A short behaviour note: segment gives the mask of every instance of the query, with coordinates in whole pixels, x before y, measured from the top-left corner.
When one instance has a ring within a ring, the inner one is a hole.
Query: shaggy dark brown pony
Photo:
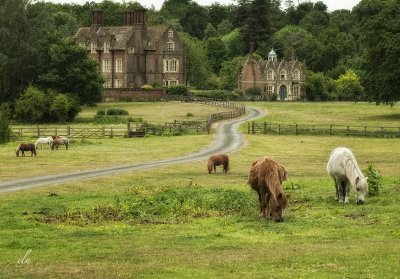
[[[33,143],[21,143],[17,146],[16,151],[16,156],[19,157],[19,153],[22,152],[22,156],[25,156],[25,151],[31,151],[31,156],[35,155],[36,157],[36,151],[35,144]]]
[[[68,149],[69,141],[68,139],[63,137],[64,138],[62,138],[58,136],[51,136],[53,137],[53,141],[51,145],[51,148],[53,151],[55,147],[58,151],[58,149],[60,145],[65,145],[67,151]]]
[[[209,174],[213,173],[212,172],[213,169],[215,174],[216,172],[216,166],[218,166],[222,165],[223,167],[223,172],[225,172],[226,173],[229,169],[229,158],[227,155],[223,154],[219,154],[217,155],[213,155],[209,158],[208,163],[207,165]]]
[[[277,222],[282,222],[284,210],[287,206],[287,197],[282,188],[282,182],[287,179],[287,173],[284,167],[280,165],[270,158],[264,156],[253,163],[248,176],[248,184],[258,193],[260,205],[260,216],[264,218],[270,218]]]

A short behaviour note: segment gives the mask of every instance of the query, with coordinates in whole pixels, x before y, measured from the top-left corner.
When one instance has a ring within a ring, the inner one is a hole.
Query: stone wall
[[[102,102],[119,101],[158,101],[162,100],[166,98],[166,94],[165,89],[155,89],[146,91],[138,89],[118,88],[111,89],[104,89],[102,95]]]

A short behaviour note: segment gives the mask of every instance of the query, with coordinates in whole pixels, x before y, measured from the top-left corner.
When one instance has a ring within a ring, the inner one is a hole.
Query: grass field
[[[205,161],[182,164],[150,170],[33,189],[25,191],[0,194],[0,278],[398,278],[400,273],[398,262],[400,255],[400,208],[399,139],[379,139],[373,138],[245,135],[246,145],[237,152],[230,154],[231,164],[229,173],[207,174]],[[63,172],[91,167],[85,160],[93,159],[91,163],[98,166],[124,164],[132,157],[139,162],[180,155],[205,146],[211,141],[212,135],[158,138],[130,139],[78,142],[67,151],[59,149],[47,158],[15,158],[10,144],[0,146],[0,167],[2,179],[9,179],[13,174],[19,177],[41,174],[57,161],[59,165],[57,171]],[[348,205],[339,204],[334,201],[334,186],[325,169],[330,150],[337,146],[347,146],[353,149],[361,168],[365,170],[370,162],[383,176],[383,189],[379,196],[367,196],[365,206],[356,206],[353,194]],[[290,196],[284,223],[265,222],[258,217],[256,195],[245,182],[252,161],[263,155],[270,155],[288,169],[288,180],[284,184],[285,190]],[[357,117],[375,121],[376,117],[386,123],[397,117],[398,109],[390,113],[391,108],[364,104],[362,112],[352,108],[354,104],[306,104],[248,103],[253,106],[265,107],[271,119],[281,111],[278,106],[284,107],[287,119],[301,106],[295,119],[306,119],[314,114],[314,120],[330,118],[324,112],[341,115],[343,123]],[[24,172],[36,164],[40,159],[44,170]],[[321,106],[326,106],[319,113],[315,112]],[[374,116],[364,116],[365,111]],[[134,156],[129,156],[129,152],[136,152]],[[347,114],[342,111],[354,111]]]

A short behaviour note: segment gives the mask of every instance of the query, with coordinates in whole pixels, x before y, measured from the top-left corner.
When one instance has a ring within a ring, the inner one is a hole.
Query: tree
[[[231,90],[238,87],[238,75],[239,67],[241,64],[242,66],[245,61],[246,57],[236,57],[232,59],[224,61],[222,64],[220,72],[221,81],[221,85],[223,89]]]
[[[362,83],[369,98],[377,103],[393,104],[400,100],[400,68],[398,67],[400,54],[400,26],[398,17],[400,8],[400,2],[396,0],[377,1],[369,0],[362,0],[353,10],[359,23],[361,45],[364,51],[362,70],[363,68],[362,79]]]
[[[44,93],[37,88],[33,86],[29,86],[24,92],[18,100],[16,100],[15,107],[15,115],[17,119],[24,122],[35,123],[42,121],[43,117],[50,106],[49,102],[47,101]]]
[[[3,143],[9,142],[11,138],[11,130],[9,126],[10,124],[9,120],[10,116],[10,111],[8,103],[1,103],[0,108],[0,144]]]
[[[205,43],[205,47],[207,51],[207,55],[210,61],[211,66],[214,72],[214,73],[218,74],[221,68],[221,64],[223,63],[226,58],[227,53],[227,49],[224,43],[220,37],[212,37],[214,38],[209,38]]]
[[[32,63],[29,63],[30,59],[34,60],[33,50],[35,46],[31,44],[31,38],[37,34],[31,34],[31,29],[26,14],[25,1],[21,0],[2,0],[0,3],[0,102],[8,102],[17,99],[31,80],[34,69]]]
[[[346,71],[346,73],[342,75],[336,80],[336,84],[338,96],[340,100],[351,100],[355,102],[360,101],[363,99],[364,89],[361,84],[358,76],[354,71],[350,69],[350,70]]]
[[[180,22],[183,28],[183,31],[186,32],[192,36],[197,38],[202,39],[204,35],[204,31],[208,23],[208,17],[207,10],[203,7],[192,1],[185,9],[184,13],[180,18]]]
[[[49,50],[49,61],[47,65],[47,69],[39,77],[38,84],[43,88],[50,88],[62,93],[74,93],[79,96],[81,104],[85,104],[92,105],[101,100],[101,95],[103,80],[98,66],[98,62],[90,58],[87,54],[86,50],[81,47],[71,39],[67,38],[64,38],[50,45]]]
[[[234,27],[239,28],[241,41],[242,54],[248,53],[250,41],[255,43],[255,49],[257,49],[261,43],[270,39],[272,32],[272,25],[270,21],[270,16],[271,8],[269,0],[256,0],[252,1],[246,0],[239,0],[238,5],[233,21]]]
[[[323,73],[319,73],[309,72],[307,77],[306,80],[306,99],[310,101],[324,101],[328,100],[332,98],[332,92],[329,92],[328,90],[330,82],[330,78],[325,77]]]

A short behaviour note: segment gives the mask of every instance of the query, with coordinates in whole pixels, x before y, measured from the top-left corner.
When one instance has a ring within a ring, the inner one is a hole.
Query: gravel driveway
[[[0,182],[0,192],[5,192],[16,191],[30,188],[79,180],[104,176],[133,171],[145,170],[162,166],[193,161],[208,159],[209,156],[216,153],[227,153],[232,152],[240,148],[243,144],[242,136],[238,130],[238,126],[243,122],[260,117],[264,115],[264,110],[253,108],[246,108],[248,114],[243,117],[219,123],[215,139],[213,141],[208,147],[203,149],[198,152],[181,157],[173,158],[151,162],[138,164],[134,164],[97,169],[53,175],[35,177],[27,179],[16,180]]]

